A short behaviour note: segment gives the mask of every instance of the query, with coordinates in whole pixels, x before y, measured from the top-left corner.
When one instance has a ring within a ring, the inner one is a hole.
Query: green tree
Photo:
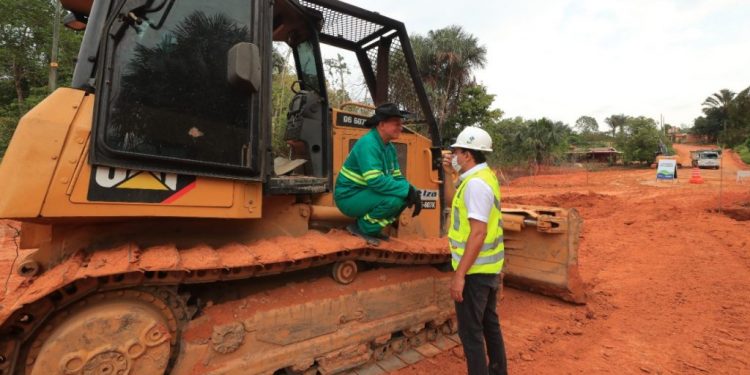
[[[55,2],[51,0],[0,0],[0,156],[2,156],[21,116],[45,97],[48,93],[48,77],[52,40],[52,31],[54,20]],[[72,77],[74,62],[83,33],[61,28],[59,44],[58,86],[68,86]]]
[[[719,135],[727,125],[726,123],[729,119],[729,114],[731,105],[736,93],[727,89],[723,89],[706,98],[702,104],[704,114],[706,115],[707,121],[703,124],[710,127],[711,139],[716,141],[719,137]]]
[[[455,25],[440,29],[429,31],[426,36],[412,35],[411,40],[418,68],[431,100],[437,121],[441,128],[441,134],[445,134],[444,128],[447,123],[447,119],[457,112],[462,91],[473,82],[473,69],[484,67],[486,62],[486,48],[480,45],[478,39],[474,36],[465,32],[461,26]]]
[[[0,78],[12,80],[19,109],[24,110],[25,99],[29,95],[31,87],[47,85],[47,81],[52,41],[52,29],[55,18],[55,2],[51,0],[1,0],[0,5]],[[63,83],[69,81],[73,67],[73,60],[76,56],[82,33],[61,28],[60,36],[59,55],[60,65],[58,71]]]
[[[621,133],[624,131],[625,125],[629,117],[622,114],[617,115],[612,115],[604,120],[612,129],[612,136],[616,138],[616,131],[619,127]]]
[[[574,128],[578,130],[579,134],[592,133],[598,131],[598,123],[594,117],[588,116],[582,116],[577,119]]]
[[[704,116],[701,116],[695,119],[692,131],[696,134],[707,136],[710,141],[719,141],[722,145],[733,146],[739,145],[750,136],[750,87],[738,93],[727,89],[723,89],[706,98],[702,104]]]
[[[531,154],[530,150],[525,149],[523,142],[523,136],[522,134],[527,126],[527,122],[522,117],[515,117],[513,118],[506,118],[496,122],[488,124],[485,128],[491,136],[493,140],[493,151],[490,156],[490,160],[500,165],[516,165],[523,162],[527,162]]]
[[[577,132],[569,134],[569,142],[570,144],[583,149],[594,147],[603,147],[611,145],[613,138],[607,131],[598,131],[598,123],[596,119],[590,116],[580,116],[574,126]]]
[[[722,113],[727,114],[730,106],[736,94],[730,90],[726,89],[722,89],[717,93],[715,93],[705,99],[702,105],[704,106],[704,110],[713,108],[721,111]]]
[[[503,112],[499,109],[490,109],[496,96],[487,92],[486,86],[474,83],[465,88],[460,95],[456,112],[447,119],[443,132],[443,139],[447,142],[456,137],[463,127],[473,125],[485,127],[497,122],[502,116]]]
[[[0,160],[1,160],[10,141],[16,124],[11,117],[4,117],[0,116]]]
[[[274,62],[275,68],[272,75],[272,108],[273,112],[272,121],[272,128],[273,134],[272,149],[275,156],[289,157],[289,150],[284,138],[285,133],[288,108],[290,102],[293,96],[291,89],[292,84],[298,79],[292,63],[292,50],[284,45],[283,47],[274,45]]]
[[[650,164],[655,160],[657,152],[659,149],[660,142],[665,143],[666,139],[665,135],[657,129],[656,122],[652,119],[641,116],[639,117],[628,117],[625,123],[622,131],[617,140],[618,147],[623,153],[623,158],[626,163],[639,162]]]
[[[30,86],[41,85],[42,81],[44,65],[49,62],[50,41],[54,11],[54,4],[48,0],[2,0],[0,4],[0,77],[10,77],[13,82],[19,109],[24,110],[24,101],[28,95]]]
[[[532,151],[533,161],[537,164],[551,163],[561,159],[568,146],[568,136],[571,130],[561,122],[554,122],[546,118],[542,118],[531,122],[527,128],[524,137],[524,141]]]
[[[732,147],[743,143],[750,138],[750,86],[737,94],[733,99],[729,106],[727,126],[722,135],[722,144]]]
[[[570,128],[560,122],[556,122],[546,118],[535,120],[525,120],[517,116],[516,118],[504,119],[490,125],[487,129],[493,139],[493,151],[491,159],[503,165],[514,165],[525,164],[535,166],[541,164],[551,164],[563,159],[569,145],[569,138],[572,132]]]
[[[723,121],[720,114],[714,109],[711,109],[703,112],[707,114],[704,116],[700,116],[694,120],[694,125],[692,129],[693,134],[707,136],[709,141],[715,141],[722,130],[723,126]]]
[[[324,65],[326,70],[327,76],[326,80],[328,84],[330,106],[337,107],[346,102],[350,101],[350,96],[345,87],[345,77],[350,75],[351,73],[344,59],[344,57],[337,53],[336,58],[329,58],[324,60]]]

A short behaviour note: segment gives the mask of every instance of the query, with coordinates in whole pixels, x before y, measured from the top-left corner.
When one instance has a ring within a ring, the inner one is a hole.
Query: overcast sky
[[[581,115],[596,117],[601,129],[607,129],[604,118],[612,114],[643,115],[658,120],[662,114],[667,124],[692,126],[694,118],[701,115],[701,104],[707,96],[724,88],[737,92],[750,86],[750,0],[528,0],[473,2],[438,0],[429,1],[385,0],[348,0],[353,4],[405,22],[409,34],[421,34],[453,24],[459,25],[478,38],[487,50],[487,66],[476,73],[477,79],[488,87],[489,92],[496,95],[495,106],[503,110],[506,117],[520,116],[532,119],[546,117],[573,125]]]

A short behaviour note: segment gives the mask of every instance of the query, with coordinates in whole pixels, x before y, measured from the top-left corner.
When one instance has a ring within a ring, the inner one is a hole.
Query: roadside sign
[[[657,168],[657,177],[656,175],[657,180],[676,180],[676,160],[667,159],[659,160]]]

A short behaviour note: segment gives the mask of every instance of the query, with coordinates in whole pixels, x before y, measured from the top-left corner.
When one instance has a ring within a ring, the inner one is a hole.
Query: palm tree
[[[717,141],[731,146],[739,144],[749,139],[750,131],[750,87],[749,87],[737,93],[727,89],[723,89],[706,98],[703,104],[703,111],[707,118],[715,124],[717,136]]]
[[[621,134],[624,130],[624,128],[627,121],[627,116],[622,114],[618,115],[612,115],[604,120],[611,127],[613,132],[612,136],[615,137],[617,129],[619,126]]]
[[[461,26],[454,25],[442,29],[429,31],[426,37],[418,35],[413,36],[411,40],[418,67],[436,113],[436,118],[441,127],[445,125],[445,120],[455,113],[460,95],[463,89],[473,81],[472,71],[477,68],[484,68],[486,61],[486,48],[479,45],[478,39],[472,35],[465,32]]]
[[[706,135],[711,140],[719,141],[730,146],[744,142],[750,134],[750,87],[749,87],[737,93],[727,89],[723,89],[706,98],[702,104],[702,110],[705,115],[696,119],[694,125],[694,131],[698,134]]]
[[[525,129],[525,134],[521,135],[526,146],[531,152],[533,160],[536,164],[540,164],[551,161],[555,158],[566,143],[566,138],[565,125],[554,122],[546,118],[543,118],[538,120],[530,122]]]
[[[732,91],[727,89],[723,89],[718,92],[706,98],[702,104],[704,107],[703,111],[707,114],[713,109],[719,110],[722,114],[726,115],[732,102],[736,94]]]

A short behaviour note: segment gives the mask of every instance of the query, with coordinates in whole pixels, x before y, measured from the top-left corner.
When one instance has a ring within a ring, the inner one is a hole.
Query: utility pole
[[[60,19],[60,15],[62,10],[61,6],[61,2],[58,0],[55,3],[55,15],[53,21],[53,37],[50,63],[49,78],[49,91],[52,92],[57,88],[58,64],[58,50],[60,27],[61,20]]]
[[[721,148],[720,159],[720,177],[719,200],[719,213],[723,215],[723,183],[724,165],[723,161],[725,156],[724,153],[726,145],[726,118],[723,121],[723,127],[722,138],[720,148]]]

